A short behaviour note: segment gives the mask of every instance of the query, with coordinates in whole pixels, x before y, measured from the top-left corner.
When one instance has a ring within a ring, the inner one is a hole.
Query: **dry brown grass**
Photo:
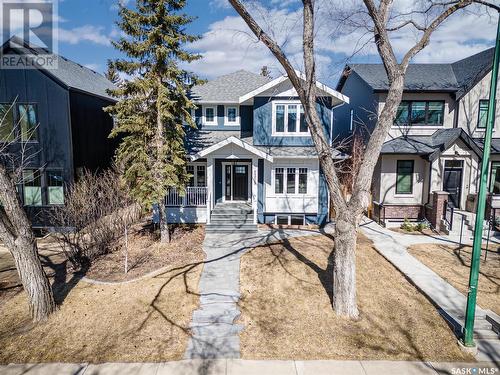
[[[452,246],[433,244],[419,244],[409,248],[410,253],[452,285],[463,294],[467,293],[469,278],[472,248],[468,246],[460,248],[460,246]],[[477,301],[480,306],[500,314],[500,255],[497,253],[489,252],[485,262],[483,253],[481,257]],[[491,244],[488,249],[498,251],[498,247]]]
[[[202,265],[197,262],[203,261],[202,247],[190,246],[189,236],[179,240],[179,246],[167,245],[170,255],[154,258],[158,261],[156,268],[168,266],[168,270],[155,277],[120,285],[98,285],[85,283],[75,275],[67,274],[63,283],[55,288],[57,299],[63,300],[58,311],[46,322],[35,326],[31,324],[24,292],[19,292],[6,298],[0,297],[0,363],[35,362],[91,362],[95,363],[112,361],[127,362],[178,360],[182,358],[189,337],[188,326],[193,312],[198,306],[199,297],[196,293]],[[52,267],[57,267],[62,259],[51,257]],[[193,231],[190,236],[199,236],[199,231]],[[61,283],[61,274],[54,277]],[[10,255],[2,252],[2,259]],[[199,242],[193,238],[193,244]],[[4,260],[3,265],[9,263]],[[109,264],[114,264],[108,259]]]
[[[259,247],[243,256],[241,265],[242,319],[245,328],[241,335],[242,356],[246,359],[365,359],[460,361],[474,361],[459,349],[456,338],[430,302],[389,263],[373,249],[370,241],[360,234],[358,242],[357,261],[357,284],[360,321],[352,321],[337,317],[332,309],[330,300],[332,280],[331,259],[333,241],[325,236],[297,238],[275,245]]]

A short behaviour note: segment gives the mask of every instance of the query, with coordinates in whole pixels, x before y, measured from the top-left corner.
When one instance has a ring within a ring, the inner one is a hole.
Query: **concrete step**
[[[211,223],[209,224],[231,224],[236,225],[253,224],[253,214],[252,216],[247,218],[237,217],[232,218],[228,219],[229,218],[223,218],[211,215]]]
[[[205,231],[207,233],[236,233],[234,232],[241,233],[254,233],[258,231],[257,225],[253,224],[249,225],[250,224],[246,224],[241,226],[221,225],[215,226],[211,226],[211,224],[210,224],[206,226]]]

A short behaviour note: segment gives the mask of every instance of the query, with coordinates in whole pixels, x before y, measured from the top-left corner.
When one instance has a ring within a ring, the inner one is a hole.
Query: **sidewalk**
[[[401,272],[438,307],[441,314],[454,328],[456,334],[459,335],[462,330],[465,318],[466,302],[466,297],[434,272],[408,253],[407,248],[412,245],[422,243],[434,243],[445,244],[445,240],[428,236],[410,235],[400,234],[382,227],[366,218],[361,225],[362,232],[373,242],[376,249]],[[500,341],[497,335],[491,331],[491,325],[485,321],[486,311],[477,306],[476,310],[475,337],[480,336],[476,341],[478,352],[475,358],[479,361],[500,361]]]
[[[224,360],[187,360],[175,362],[157,363],[107,363],[98,365],[76,364],[60,364],[16,365],[0,366],[0,375],[142,375],[282,375],[402,375],[471,374],[486,374],[491,375],[499,373],[498,367],[490,363],[447,363],[423,362],[371,361],[336,361],[332,360],[316,361],[257,361],[232,359]]]

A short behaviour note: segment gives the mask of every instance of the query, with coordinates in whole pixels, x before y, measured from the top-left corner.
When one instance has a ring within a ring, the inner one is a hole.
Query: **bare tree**
[[[29,220],[21,202],[16,186],[22,177],[22,169],[30,158],[29,151],[26,147],[26,143],[19,142],[17,129],[21,120],[17,124],[13,123],[13,115],[14,103],[0,114],[0,133],[9,141],[0,144],[0,239],[6,245],[12,256],[20,279],[27,296],[31,316],[35,322],[46,319],[56,308],[52,290],[39,258],[36,240]]]
[[[411,59],[427,46],[434,31],[451,15],[475,3],[487,5],[498,11],[500,8],[488,1],[478,0],[423,0],[414,2],[421,8],[398,17],[393,14],[393,0],[362,0],[365,8],[353,13],[366,19],[360,19],[358,24],[363,24],[367,21],[388,77],[389,87],[386,101],[375,126],[367,143],[359,170],[354,182],[351,197],[343,196],[340,180],[334,164],[333,155],[316,109],[316,68],[314,48],[315,26],[315,0],[302,0],[303,8],[303,62],[305,73],[304,81],[298,75],[284,51],[273,37],[262,28],[240,0],[228,0],[258,39],[268,48],[284,69],[295,89],[303,106],[310,131],[329,189],[330,197],[335,209],[335,252],[333,285],[334,293],[333,305],[338,315],[354,318],[358,316],[356,292],[355,252],[358,226],[364,212],[368,206],[373,172],[388,132],[395,120],[398,107],[402,97],[406,72]],[[416,43],[405,53],[400,62],[395,54],[390,35],[406,27],[414,27],[418,35]],[[418,20],[423,20],[422,24],[413,19],[414,14]]]

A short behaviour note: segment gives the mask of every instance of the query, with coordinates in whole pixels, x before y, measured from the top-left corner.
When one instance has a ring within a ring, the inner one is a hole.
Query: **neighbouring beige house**
[[[414,220],[428,219],[437,230],[446,229],[446,213],[450,206],[456,211],[470,212],[474,211],[482,153],[482,141],[485,130],[494,49],[490,49],[451,64],[413,64],[409,66],[405,83],[405,89],[395,122],[388,135],[375,170],[372,188],[374,218],[387,225],[407,219]],[[337,87],[338,91],[351,98],[351,102],[335,110],[334,117],[334,139],[344,139],[354,133],[357,129],[364,128],[370,133],[386,100],[388,85],[386,73],[382,64],[353,64],[346,67]],[[500,207],[500,111],[497,107],[489,180],[489,213]]]

